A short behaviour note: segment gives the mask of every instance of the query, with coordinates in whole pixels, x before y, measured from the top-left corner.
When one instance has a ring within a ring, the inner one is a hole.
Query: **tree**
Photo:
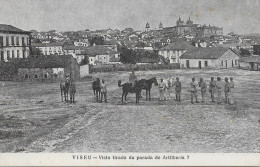
[[[30,55],[33,57],[38,57],[44,55],[40,49],[35,47],[31,47],[30,51]]]
[[[134,50],[130,49],[129,49],[126,47],[122,47],[121,50],[122,50],[119,56],[120,56],[120,62],[124,63],[125,64],[136,64],[138,61],[137,56],[138,56],[136,52]]]
[[[86,54],[80,63],[80,65],[84,65],[89,64],[89,58]]]
[[[241,56],[246,57],[246,56],[250,56],[251,55],[250,51],[246,49],[240,48],[241,54]]]
[[[95,37],[91,37],[89,40],[91,46],[95,44],[96,45],[103,45],[104,43],[104,38],[101,36],[93,36]]]

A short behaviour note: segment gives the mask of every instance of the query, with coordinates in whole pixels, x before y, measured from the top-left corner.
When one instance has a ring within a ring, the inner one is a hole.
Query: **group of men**
[[[223,85],[220,77],[217,77],[217,81],[214,80],[214,77],[211,77],[211,80],[209,84],[209,92],[211,96],[211,102],[215,102],[219,103],[218,104],[222,103],[222,91],[224,91],[225,99],[225,101],[223,102],[230,104],[234,104],[234,96],[233,96],[235,84],[234,85],[233,77],[230,77],[230,82],[226,76],[225,80],[224,85]],[[191,100],[191,104],[192,102],[194,105],[194,97],[196,101],[195,102],[198,103],[197,94],[197,85],[195,82],[195,78],[192,78],[192,82],[190,84]],[[204,103],[205,101],[205,96],[207,89],[207,85],[203,78],[200,78],[200,80],[198,83],[198,85],[201,89],[201,95],[202,101],[200,102]],[[215,93],[217,93],[217,96],[216,101],[215,100]]]
[[[222,91],[224,91],[225,99],[224,103],[233,104],[234,102],[234,96],[233,98],[234,89],[235,85],[234,84],[233,78],[231,76],[228,80],[227,76],[225,79],[224,86],[223,84],[220,77],[217,77],[217,81],[214,80],[214,77],[211,77],[211,80],[209,84],[209,88],[208,89],[211,96],[211,102],[218,103],[218,104],[222,103]],[[175,89],[176,101],[181,102],[181,95],[182,85],[178,77],[177,77],[175,82],[173,82],[173,80],[169,78],[164,80],[165,79],[160,79],[160,82],[158,83],[159,95],[159,101],[162,101],[170,99],[170,89],[171,87],[175,87]],[[195,103],[199,103],[197,93],[200,87],[201,97],[201,103],[205,103],[205,97],[207,90],[207,84],[201,77],[197,85],[196,81],[195,83],[195,78],[193,77],[191,82],[190,84],[191,102],[193,105],[195,100]],[[133,85],[137,79],[137,78],[134,71],[130,74],[129,80]],[[216,99],[215,98],[215,94],[217,94]]]
[[[235,85],[232,77],[230,77],[230,82],[226,76],[225,81],[223,86],[223,84],[220,77],[217,77],[217,81],[214,80],[214,77],[211,77],[211,80],[209,84],[209,88],[208,88],[211,98],[211,102],[217,102],[218,104],[222,103],[222,91],[224,91],[225,97],[225,103],[232,104],[234,103],[234,96],[233,96]],[[159,92],[160,96],[159,100],[167,100],[167,95],[165,96],[169,90],[170,87],[175,87],[176,99],[176,101],[181,101],[181,88],[182,90],[181,83],[178,77],[177,77],[175,82],[172,85],[169,78],[164,81],[163,79],[160,80],[158,88],[159,88]],[[207,84],[201,77],[197,85],[196,81],[195,83],[195,78],[192,78],[192,80],[190,84],[191,102],[192,104],[197,103],[199,103],[197,93],[200,87],[201,97],[201,103],[205,103],[205,96],[207,92]],[[216,92],[217,94],[216,100],[215,101],[215,96]]]

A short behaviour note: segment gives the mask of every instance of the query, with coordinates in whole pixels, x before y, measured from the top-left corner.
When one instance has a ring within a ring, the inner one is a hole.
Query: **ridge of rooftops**
[[[0,32],[4,32],[15,33],[24,34],[28,34],[28,35],[32,33],[29,31],[25,31],[11,25],[4,24],[0,24]]]
[[[195,47],[191,49],[186,51],[183,55],[180,56],[180,59],[219,59],[226,51],[230,50],[239,56],[238,53],[237,53],[231,49],[227,47],[223,47],[219,46],[217,47],[213,47],[201,48]]]
[[[33,57],[22,59],[14,59],[7,63],[15,64],[17,68],[64,68],[70,66],[71,62],[73,61],[73,62],[77,62],[72,55],[52,55],[46,56],[48,55],[44,55],[36,58],[32,56]],[[74,61],[73,60],[74,59]]]

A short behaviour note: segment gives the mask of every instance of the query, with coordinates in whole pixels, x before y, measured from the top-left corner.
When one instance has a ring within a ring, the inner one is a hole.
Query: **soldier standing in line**
[[[101,88],[101,104],[104,96],[104,100],[106,104],[107,102],[107,89],[106,84],[104,79],[103,78],[101,85],[100,84]]]
[[[162,78],[159,84],[158,83],[159,94],[160,96],[159,101],[163,101],[164,99],[164,93],[166,85],[165,84],[163,81],[163,80]]]
[[[230,104],[234,104],[234,87],[235,85],[233,81],[233,77],[230,77],[230,83],[229,81],[230,89],[230,93],[229,102]]]
[[[224,89],[225,95],[225,103],[229,103],[229,99],[230,87],[227,76],[225,79],[225,85]]]
[[[181,89],[181,82],[180,82],[178,77],[177,76],[175,83],[172,85],[175,85],[176,101],[182,102],[181,101],[181,95],[180,97]]]
[[[192,81],[190,84],[191,98],[191,103],[194,104],[193,100],[194,96],[197,104],[198,103],[197,98],[197,93],[195,79],[193,76]]]
[[[218,104],[222,103],[222,99],[221,94],[222,87],[221,78],[219,77],[217,77],[216,87],[218,98],[217,97],[217,102]]]
[[[201,93],[202,99],[201,103],[204,103],[205,101],[205,97],[207,86],[205,80],[204,82],[202,77],[201,79],[200,77],[199,86],[201,89]]]
[[[211,102],[215,102],[215,99],[214,94],[216,90],[216,82],[214,81],[214,77],[211,77],[211,80],[209,86],[209,91],[211,95]]]

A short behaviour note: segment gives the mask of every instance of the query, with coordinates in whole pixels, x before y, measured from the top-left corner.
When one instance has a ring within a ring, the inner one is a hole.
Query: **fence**
[[[102,65],[90,66],[90,73],[106,72],[121,71],[130,71],[134,70],[139,71],[156,70],[165,69],[180,69],[180,64],[178,63],[174,63],[170,64],[167,64],[169,65],[163,64],[134,64],[136,65],[130,64],[120,64],[106,65]]]

